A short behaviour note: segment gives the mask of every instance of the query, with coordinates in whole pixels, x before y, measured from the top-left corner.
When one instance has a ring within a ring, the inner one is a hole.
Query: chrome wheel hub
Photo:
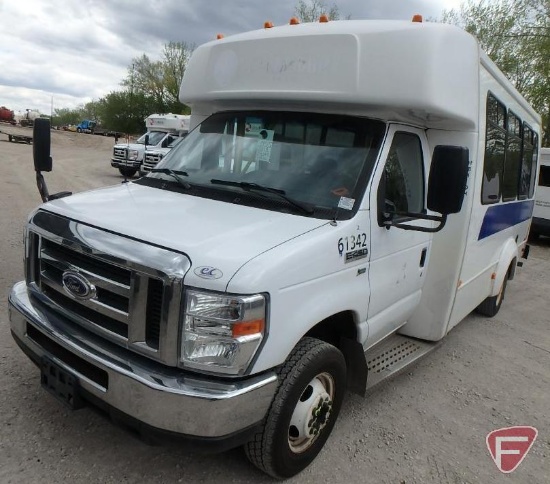
[[[330,418],[333,402],[335,386],[334,381],[331,375],[327,373],[320,373],[305,387],[297,403],[293,413],[289,427],[288,436],[288,440],[291,451],[295,453],[299,453],[303,452],[309,448],[317,438],[327,424]]]

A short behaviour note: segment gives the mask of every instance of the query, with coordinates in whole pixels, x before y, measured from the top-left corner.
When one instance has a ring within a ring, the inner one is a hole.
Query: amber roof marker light
[[[219,40],[220,40],[224,38],[224,35],[220,33],[218,33],[216,37],[218,41]]]
[[[319,18],[319,22],[322,23],[327,23],[329,22],[329,18],[328,15],[324,14],[322,14]]]
[[[292,25],[296,25],[300,24],[300,20],[296,17],[293,17],[289,20],[289,24]]]
[[[264,29],[274,28],[272,27],[274,26],[273,23],[271,21],[268,21],[264,22]]]
[[[423,18],[422,15],[418,14],[414,14],[412,18],[412,22],[418,23],[422,23],[423,22]]]

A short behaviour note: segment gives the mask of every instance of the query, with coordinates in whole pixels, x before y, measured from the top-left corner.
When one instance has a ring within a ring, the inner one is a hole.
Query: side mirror
[[[145,145],[146,147],[149,143],[149,136],[150,135],[146,134],[144,140]]]
[[[53,163],[50,154],[51,139],[50,124],[49,119],[43,118],[38,118],[34,120],[33,135],[33,155],[35,170],[37,172],[45,171],[49,173],[52,169]]]
[[[466,188],[469,168],[469,150],[463,147],[439,145],[434,149],[430,171],[428,189],[427,205],[430,210],[446,215],[457,213],[461,210]]]
[[[52,159],[50,153],[51,141],[50,120],[45,118],[38,118],[34,120],[33,135],[33,156],[36,175],[37,186],[43,202],[69,196],[73,193],[65,191],[50,195],[44,178],[41,172],[44,171],[51,172],[53,165]]]

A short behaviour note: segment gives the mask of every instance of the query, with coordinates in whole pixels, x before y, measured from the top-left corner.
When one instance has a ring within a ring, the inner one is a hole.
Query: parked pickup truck
[[[149,172],[156,167],[159,162],[175,147],[185,138],[185,135],[174,138],[173,140],[166,148],[150,149],[146,150],[144,160],[142,167],[142,172],[146,173]]]
[[[145,121],[147,132],[143,135],[134,143],[124,143],[116,144],[113,148],[113,154],[111,160],[111,166],[119,169],[119,171],[123,176],[130,177],[134,176],[137,172],[146,173],[142,166],[144,160],[144,156],[147,149],[152,150],[165,149],[179,136],[187,133],[189,129],[190,116],[186,115],[168,114],[154,114],[147,117]]]

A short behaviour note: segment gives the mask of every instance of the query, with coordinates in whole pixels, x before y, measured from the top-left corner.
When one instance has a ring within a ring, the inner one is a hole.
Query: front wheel
[[[137,171],[138,170],[131,168],[127,168],[121,167],[120,166],[119,171],[121,174],[122,175],[129,178],[133,177]]]
[[[339,412],[345,391],[346,379],[346,363],[343,355],[336,347],[314,338],[306,337],[299,342],[278,372],[279,385],[261,430],[245,445],[245,451],[249,460],[261,470],[276,478],[288,478],[302,471],[311,463],[323,447],[333,428]]]

